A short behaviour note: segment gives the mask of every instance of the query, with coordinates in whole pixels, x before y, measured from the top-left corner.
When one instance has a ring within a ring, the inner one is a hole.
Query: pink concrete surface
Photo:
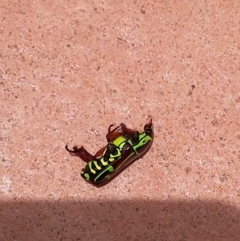
[[[0,2],[0,79],[1,116],[0,203],[0,241],[38,241],[42,240],[121,241],[127,240],[172,241],[236,241],[240,239],[240,0],[124,1],[74,1],[70,0],[52,1],[4,1]],[[153,118],[155,139],[150,151],[106,186],[97,188],[85,182],[80,176],[80,171],[86,165],[79,158],[69,155],[64,148],[65,143],[82,145],[93,154],[106,143],[105,135],[110,124],[124,122],[127,126],[141,130],[149,117]]]

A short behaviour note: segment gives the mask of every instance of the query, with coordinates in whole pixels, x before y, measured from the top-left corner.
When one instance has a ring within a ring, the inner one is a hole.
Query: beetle
[[[68,148],[68,144],[66,144],[65,148],[69,153],[73,155],[78,156],[87,163],[85,167],[81,172],[81,176],[88,182],[98,187],[104,185],[114,178],[117,174],[123,170],[137,159],[145,154],[148,150],[153,142],[154,134],[153,130],[152,119],[144,127],[144,131],[140,133],[139,131],[133,130],[129,128],[123,123],[114,128],[113,129],[114,124],[110,125],[106,137],[108,144],[102,148],[94,155],[90,154],[83,146],[80,147],[74,146],[72,150]]]

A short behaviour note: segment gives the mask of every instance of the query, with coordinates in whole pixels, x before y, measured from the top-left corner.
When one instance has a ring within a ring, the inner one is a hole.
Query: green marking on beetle
[[[116,149],[117,153],[115,154],[110,154],[110,156],[108,160],[111,164],[113,162],[117,159],[119,158],[117,157],[121,157],[121,152],[118,148],[117,146]]]
[[[99,174],[94,180],[94,182],[98,182],[97,181],[104,173],[108,171],[112,173],[113,171],[114,173],[114,169],[113,166],[109,165],[106,169]]]
[[[126,138],[124,136],[120,136],[117,138],[112,142],[113,144],[121,149],[122,149],[122,148],[124,145],[126,141]]]
[[[93,162],[95,166],[97,169],[97,170],[101,170],[101,168],[98,164],[97,161],[94,160]]]
[[[113,166],[110,165],[107,169],[109,172],[113,172],[114,170]]]
[[[92,161],[91,161],[88,163],[91,173],[96,174],[96,172],[92,167]]]
[[[91,176],[87,173],[84,173],[84,177],[87,178],[85,179],[89,181],[90,177]]]
[[[144,133],[146,135],[144,136],[140,139],[139,143],[137,143],[137,144],[133,146],[134,151],[135,151],[140,147],[146,145],[147,142],[152,141],[152,137],[149,136]]]
[[[116,159],[114,157],[110,157],[109,160],[109,162],[112,162]]]
[[[101,162],[103,166],[107,166],[108,164],[108,162],[105,162],[103,156],[100,160],[100,162]]]
[[[110,153],[110,157],[115,158],[121,156],[121,152],[119,147],[116,146],[116,149],[117,153],[115,154]]]

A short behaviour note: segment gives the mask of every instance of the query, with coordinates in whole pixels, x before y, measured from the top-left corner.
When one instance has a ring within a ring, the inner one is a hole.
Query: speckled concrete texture
[[[107,240],[116,241],[130,240],[169,241],[238,241],[240,236],[240,27],[240,0],[144,1],[87,1],[10,1],[2,0],[0,6],[0,116],[0,141],[1,145],[0,174],[0,241],[64,240],[99,241]],[[124,122],[129,127],[141,130],[149,117],[153,118],[155,140],[149,152],[133,164],[106,186],[97,188],[85,182],[79,174],[85,163],[78,158],[71,156],[64,148],[65,144],[82,145],[92,154],[106,144],[106,135],[109,124]]]

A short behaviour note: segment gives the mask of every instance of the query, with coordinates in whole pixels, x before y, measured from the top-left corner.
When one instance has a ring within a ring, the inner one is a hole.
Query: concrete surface
[[[111,241],[137,240],[162,241],[238,241],[240,236],[240,23],[240,0],[140,1],[70,1],[10,1],[2,0],[0,6],[0,79],[1,117],[0,202],[0,241],[52,240]],[[82,145],[93,154],[106,143],[105,137],[109,124],[123,122],[132,128],[141,129],[151,115],[154,120],[155,139],[151,150],[106,186],[98,189],[86,183],[79,175],[85,164],[79,158],[71,156],[64,149],[65,143]]]

